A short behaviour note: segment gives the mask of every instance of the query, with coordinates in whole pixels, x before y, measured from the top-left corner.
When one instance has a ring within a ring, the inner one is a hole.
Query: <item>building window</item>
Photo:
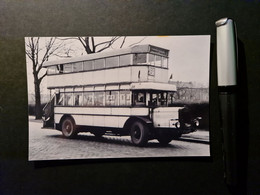
[[[93,106],[93,92],[84,92],[83,106]]]
[[[94,69],[103,69],[105,67],[104,64],[104,59],[97,59],[99,60],[95,60],[94,63]]]
[[[131,55],[130,54],[128,55],[124,55],[120,56],[120,61],[119,62],[120,66],[130,65],[131,63]]]
[[[145,64],[147,62],[146,59],[147,55],[145,54],[134,54],[133,64]]]
[[[93,61],[84,61],[83,64],[83,70],[92,70],[93,68]]]
[[[106,68],[117,67],[118,67],[119,63],[119,57],[117,56],[118,57],[114,57],[106,58]]]

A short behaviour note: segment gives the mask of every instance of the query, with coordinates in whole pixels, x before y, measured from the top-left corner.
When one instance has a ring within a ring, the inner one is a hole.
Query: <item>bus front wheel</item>
[[[138,146],[145,146],[147,144],[148,140],[149,129],[148,129],[147,125],[146,125],[143,123],[139,121],[137,121],[133,123],[130,130],[130,134],[133,145],[134,144]]]
[[[65,118],[62,122],[62,132],[63,136],[65,136],[67,138],[72,138],[76,136],[78,132],[77,133],[76,126],[74,120],[70,117]]]

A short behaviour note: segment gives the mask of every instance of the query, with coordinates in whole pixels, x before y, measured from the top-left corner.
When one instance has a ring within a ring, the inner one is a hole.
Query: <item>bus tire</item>
[[[67,138],[74,138],[77,134],[78,133],[76,129],[76,125],[73,119],[74,118],[68,117],[66,117],[62,122],[61,128],[63,136]]]
[[[139,121],[135,121],[132,125],[130,130],[130,134],[132,143],[136,145],[137,146],[145,146],[147,144],[148,140],[149,130],[146,124],[143,123]]]

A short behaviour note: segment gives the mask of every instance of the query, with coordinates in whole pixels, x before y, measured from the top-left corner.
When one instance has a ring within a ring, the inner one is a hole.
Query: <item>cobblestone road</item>
[[[105,136],[101,138],[97,138],[91,134],[87,133],[80,133],[76,139],[64,139],[60,131],[49,129],[41,129],[42,122],[38,120],[34,120],[33,117],[29,117],[29,160],[78,159],[122,158],[143,157],[163,157],[186,156],[209,156],[209,135],[208,131],[198,131],[184,136],[179,140],[173,140],[168,146],[164,147],[160,146],[157,140],[149,141],[147,147],[141,148],[132,145],[130,137],[126,136],[122,137],[116,136]]]

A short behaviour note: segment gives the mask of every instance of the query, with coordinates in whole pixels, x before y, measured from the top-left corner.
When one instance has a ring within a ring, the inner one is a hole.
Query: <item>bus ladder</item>
[[[42,115],[43,123],[43,128],[50,128],[50,127],[54,128],[54,107],[55,95],[53,95],[50,101],[44,106],[43,111],[43,117]]]

